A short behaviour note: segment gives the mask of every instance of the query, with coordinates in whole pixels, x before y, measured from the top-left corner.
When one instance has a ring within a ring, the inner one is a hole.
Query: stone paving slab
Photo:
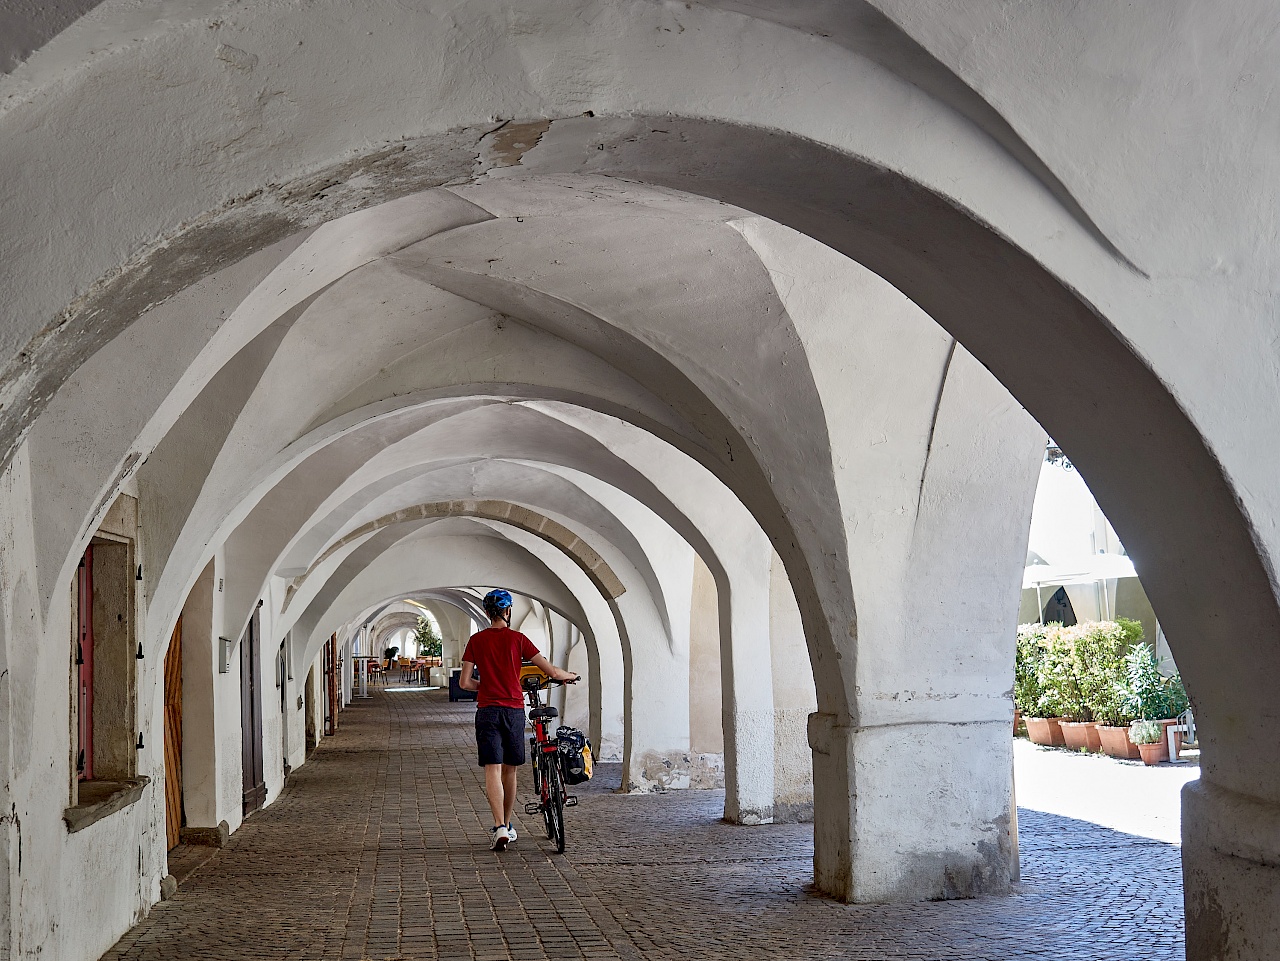
[[[1183,957],[1179,854],[1174,846],[1054,815],[1021,810],[1023,883],[1014,897],[890,906],[846,906],[811,894],[812,832],[808,825],[731,826],[719,822],[722,792],[616,795],[617,766],[602,765],[598,777],[579,791],[582,804],[566,812],[570,846],[564,856],[553,854],[533,818],[517,819],[521,839],[501,856],[487,850],[487,811],[472,741],[472,704],[450,704],[441,692],[390,692],[348,708],[340,731],[291,776],[283,797],[245,823],[226,847],[105,955],[105,959],[237,961],[404,961],[414,959],[541,961],[545,959],[838,958],[856,961],[1098,961],[1174,961]]]

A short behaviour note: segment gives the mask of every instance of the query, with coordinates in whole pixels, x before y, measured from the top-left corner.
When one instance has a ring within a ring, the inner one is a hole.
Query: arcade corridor
[[[1033,811],[1021,811],[1023,887],[1013,898],[882,906],[848,906],[810,895],[812,834],[809,825],[733,826],[718,821],[723,793],[698,791],[629,796],[612,793],[618,767],[605,764],[569,817],[569,851],[555,857],[525,818],[518,843],[499,857],[485,847],[479,770],[471,764],[471,704],[450,704],[440,692],[378,692],[344,712],[340,734],[323,741],[312,761],[293,774],[283,798],[246,822],[224,851],[200,869],[104,957],[110,961],[201,958],[205,961],[371,959],[551,959],[722,958],[1013,961],[1020,959],[1170,961],[1183,955],[1178,850],[1168,845]]]

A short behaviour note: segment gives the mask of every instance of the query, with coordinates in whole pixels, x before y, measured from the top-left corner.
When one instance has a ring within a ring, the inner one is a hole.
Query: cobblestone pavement
[[[237,961],[357,959],[660,959],[725,958],[975,961],[1172,961],[1183,958],[1179,859],[1176,847],[1054,815],[1021,811],[1023,883],[1014,897],[890,906],[848,906],[811,895],[812,833],[808,825],[732,826],[719,822],[720,791],[631,796],[616,795],[617,766],[604,765],[567,815],[570,848],[564,856],[552,854],[531,817],[518,822],[520,840],[501,856],[487,850],[487,813],[471,735],[472,704],[451,705],[441,693],[388,692],[343,713],[341,730],[292,775],[283,797],[248,821],[219,855],[202,867],[104,957],[110,959]]]

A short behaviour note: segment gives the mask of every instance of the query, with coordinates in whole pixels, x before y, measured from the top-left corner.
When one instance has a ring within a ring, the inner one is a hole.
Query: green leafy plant
[[[1123,727],[1129,725],[1135,718],[1133,712],[1126,707],[1128,691],[1123,681],[1114,680],[1105,687],[1096,690],[1093,696],[1093,718],[1103,725],[1113,727]]]
[[[442,654],[442,639],[433,622],[424,615],[418,618],[415,634],[415,639],[419,656],[424,657],[439,658]]]
[[[1073,626],[1028,624],[1019,626],[1015,670],[1015,704],[1028,716],[1059,717],[1074,721],[1096,720],[1111,726],[1125,726],[1137,716],[1130,706],[1126,655],[1135,645],[1141,647],[1142,631],[1140,623],[1125,619],[1115,621],[1089,622]]]
[[[1131,648],[1141,641],[1143,634],[1140,622],[1122,618],[1113,621],[1090,622],[1077,626],[1072,650],[1073,666],[1089,719],[1110,726],[1124,726],[1137,717],[1129,706],[1126,664],[1126,658]]]
[[[1148,720],[1157,720],[1177,717],[1189,707],[1189,700],[1179,674],[1165,676],[1160,669],[1161,665],[1151,647],[1141,643],[1128,652],[1125,662],[1126,686],[1126,708],[1136,717]]]
[[[1074,655],[1077,629],[1055,624],[1048,626],[1045,643],[1045,655],[1041,671],[1041,679],[1044,690],[1042,706],[1053,713],[1046,715],[1061,717],[1070,721],[1088,721],[1092,717],[1082,689]]]
[[[1153,720],[1138,720],[1131,725],[1129,735],[1131,742],[1135,744],[1155,744],[1160,742],[1164,736],[1164,726]]]
[[[1045,716],[1041,712],[1045,692],[1041,677],[1045,655],[1045,628],[1037,623],[1018,626],[1015,665],[1014,697],[1015,705],[1024,715],[1036,717]]]
[[[384,649],[383,659],[389,663],[397,658],[400,648],[397,646],[391,646]]]

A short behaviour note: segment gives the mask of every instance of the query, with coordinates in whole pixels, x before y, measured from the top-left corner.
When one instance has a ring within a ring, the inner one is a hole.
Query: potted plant
[[[1059,699],[1047,666],[1047,629],[1041,624],[1025,624],[1018,627],[1014,693],[1015,706],[1026,725],[1028,737],[1033,743],[1045,746],[1061,746],[1064,742],[1058,718],[1060,714]]]
[[[1100,692],[1097,706],[1099,722],[1098,731],[1102,751],[1112,757],[1127,759],[1137,759],[1139,754],[1129,735],[1129,725],[1136,718],[1124,708],[1127,690],[1122,682],[1114,682],[1106,692]]]
[[[420,616],[416,625],[415,638],[418,654],[421,657],[439,660],[442,656],[442,638],[431,620],[424,616]]]
[[[1153,649],[1144,643],[1133,647],[1126,657],[1126,669],[1128,692],[1128,709],[1140,719],[1160,722],[1163,728],[1176,725],[1178,717],[1189,708],[1189,700],[1179,674],[1164,675]],[[1175,732],[1175,754],[1172,760],[1177,760],[1177,753],[1181,745],[1181,732]]]
[[[1095,748],[1117,757],[1138,757],[1136,750],[1128,739],[1128,723],[1135,718],[1126,705],[1125,658],[1130,648],[1142,638],[1141,625],[1135,621],[1120,619],[1081,625],[1073,649],[1073,663],[1082,697],[1097,725],[1091,732],[1096,739]]]
[[[1130,726],[1130,740],[1136,745],[1144,764],[1151,766],[1168,759],[1167,746],[1164,734],[1165,726],[1156,721],[1152,720],[1137,720]]]
[[[1082,686],[1077,654],[1077,647],[1084,629],[1076,626],[1051,625],[1047,632],[1044,671],[1046,686],[1053,694],[1056,708],[1062,716],[1060,722],[1064,745],[1072,750],[1090,750],[1091,734],[1094,726],[1092,710]]]
[[[398,646],[389,646],[384,651],[384,659],[386,662],[387,669],[389,670],[397,656],[400,649]]]

